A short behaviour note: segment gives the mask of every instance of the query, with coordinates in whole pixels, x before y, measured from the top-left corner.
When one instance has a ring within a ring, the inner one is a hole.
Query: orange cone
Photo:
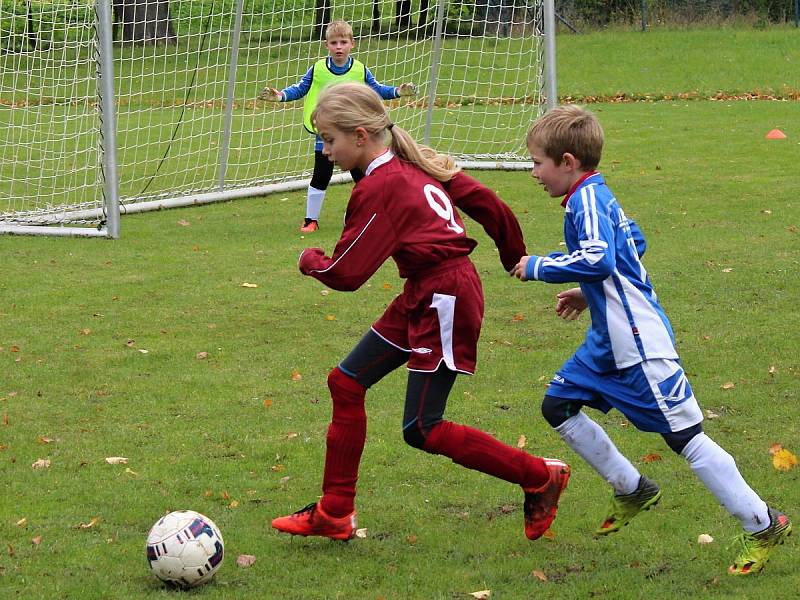
[[[768,139],[786,139],[787,137],[781,130],[777,129],[773,129],[766,134],[765,138]]]

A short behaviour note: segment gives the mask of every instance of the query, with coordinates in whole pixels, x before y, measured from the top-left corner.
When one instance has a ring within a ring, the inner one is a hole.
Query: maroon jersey
[[[466,174],[459,173],[443,185],[418,168],[389,154],[373,162],[377,165],[355,187],[347,207],[343,232],[330,258],[319,248],[307,248],[299,258],[300,271],[334,289],[348,291],[358,289],[390,256],[395,260],[401,277],[408,279],[401,295],[396,298],[373,326],[374,330],[392,344],[411,353],[408,365],[411,370],[434,371],[443,362],[452,370],[470,373],[474,372],[477,344],[483,313],[483,298],[480,280],[468,256],[478,243],[466,235],[464,224],[454,206],[459,207],[482,224],[499,248],[502,263],[508,271],[526,252],[519,224],[510,209],[487,188]]]
[[[411,164],[393,158],[378,167],[355,186],[346,210],[344,229],[331,257],[327,257],[320,248],[308,248],[300,255],[300,271],[317,279],[332,289],[352,291],[364,284],[390,256],[395,260],[401,277],[407,278],[436,266],[444,260],[470,254],[477,243],[466,235],[464,225],[454,206],[458,206],[481,224],[500,249],[501,262],[509,271],[526,252],[519,224],[510,209],[490,190],[466,174],[458,173],[449,182],[442,184]]]

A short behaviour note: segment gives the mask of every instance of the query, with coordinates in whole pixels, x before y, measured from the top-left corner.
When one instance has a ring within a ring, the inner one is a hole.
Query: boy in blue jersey
[[[741,551],[727,571],[740,576],[761,571],[775,548],[790,535],[793,526],[785,515],[765,504],[740,475],[734,459],[703,432],[701,411],[679,360],[670,323],[661,307],[641,259],[647,245],[637,224],[628,219],[598,170],[603,144],[603,130],[593,114],[572,104],[554,108],[532,124],[526,139],[533,163],[532,175],[551,197],[563,197],[566,252],[522,257],[510,274],[524,281],[535,280],[553,283],[577,282],[581,286],[557,294],[556,313],[564,319],[575,319],[588,307],[592,319],[585,341],[552,379],[542,405],[542,414],[563,440],[612,486],[614,493],[608,515],[595,533],[603,536],[617,531],[638,514],[656,504],[662,496],[658,485],[641,474],[619,451],[601,427],[580,409],[585,406],[606,412],[615,407],[641,431],[660,433],[670,448],[687,460],[691,469],[728,512],[742,522]]]
[[[280,91],[271,87],[266,87],[259,95],[260,99],[273,102],[288,102],[298,100],[305,97],[303,114],[304,126],[309,133],[316,134],[311,117],[321,90],[333,83],[348,81],[365,83],[375,91],[382,99],[393,99],[403,96],[415,95],[416,89],[413,83],[405,83],[399,86],[391,86],[380,84],[371,72],[364,64],[350,56],[355,44],[352,28],[346,21],[337,20],[332,22],[326,27],[325,44],[328,51],[328,57],[320,60],[311,66],[299,82]],[[306,233],[316,231],[319,227],[318,221],[327,188],[332,177],[334,164],[322,153],[323,145],[321,138],[317,134],[315,144],[315,156],[314,169],[307,193],[306,217],[300,231]],[[350,172],[355,183],[365,175],[356,169]]]

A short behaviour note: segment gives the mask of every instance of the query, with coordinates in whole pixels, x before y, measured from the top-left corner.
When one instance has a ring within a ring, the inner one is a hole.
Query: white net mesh
[[[49,216],[62,212],[67,205],[75,209],[102,207],[98,147],[98,125],[95,62],[95,18],[91,2],[57,1],[45,3],[1,1],[0,6],[0,152],[0,222],[40,222],[50,220]]]
[[[274,104],[255,99],[265,85],[281,89],[298,82],[315,61],[327,55],[319,22],[342,18],[352,25],[357,43],[354,54],[384,84],[416,83],[417,96],[388,101],[393,119],[419,140],[464,161],[524,161],[524,132],[542,109],[543,43],[540,2],[532,0],[440,0],[345,0],[129,0],[115,2],[116,30],[114,54],[117,159],[121,210],[172,199],[245,190],[308,179],[312,171],[314,137],[302,127],[302,101]],[[17,2],[0,0],[0,27],[17,32],[9,49],[0,56],[0,135],[5,136],[0,165],[0,225],[31,211],[50,212],[56,220],[69,220],[69,211],[102,204],[94,55],[94,16],[91,1]],[[30,28],[53,41],[30,49],[24,37]],[[121,41],[131,37],[148,40],[144,43]]]

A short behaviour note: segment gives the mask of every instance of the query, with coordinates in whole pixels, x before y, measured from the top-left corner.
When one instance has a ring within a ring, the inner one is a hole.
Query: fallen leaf
[[[51,443],[55,440],[46,436],[39,436],[37,439],[37,443],[42,444],[46,444]]]
[[[735,386],[736,385],[732,382],[725,382],[721,387],[721,389],[725,390],[729,390],[734,388]]]
[[[257,284],[245,282],[241,284],[241,287],[250,288],[258,288],[258,284]]]
[[[196,354],[196,359],[199,360],[204,360],[208,358],[210,354],[206,351],[201,351]]]
[[[205,498],[209,498],[213,496],[213,491],[211,490],[206,490],[202,493]]]
[[[138,473],[129,468],[126,468],[124,472],[127,474],[134,476],[138,476]]]
[[[796,456],[788,450],[784,449],[780,449],[773,457],[773,465],[775,469],[783,471],[788,471],[795,467],[798,463],[798,460]]]
[[[148,350],[144,349],[138,349],[138,353],[139,352],[143,354],[148,354],[149,352]]]
[[[387,290],[391,290],[393,286],[389,283],[384,283],[382,286],[383,289]]]
[[[94,517],[87,523],[81,523],[75,528],[82,529],[89,529],[93,527],[100,521],[100,517]]]
[[[34,536],[31,540],[31,542],[34,546],[38,546],[40,545],[42,541],[42,536],[40,535],[36,535],[38,536]]]
[[[706,409],[705,412],[706,418],[711,419],[716,419],[720,417],[720,415],[709,409]]]
[[[299,371],[300,370],[294,369],[293,369],[291,373],[291,379],[294,381],[298,381],[302,380],[302,376]]]
[[[729,273],[733,271],[733,269],[731,268],[725,268],[721,270],[723,271],[721,272],[725,273]]]
[[[26,527],[28,522],[27,519],[27,518],[22,517],[24,518],[22,518],[16,522],[16,525],[23,528]]]
[[[117,456],[105,457],[105,462],[112,465],[119,464],[128,464],[128,458],[124,457]]]
[[[703,545],[713,543],[714,539],[711,535],[707,534],[703,533],[705,534],[700,534],[697,539],[698,544],[699,544]]]
[[[477,599],[481,600],[485,600],[490,598],[491,596],[491,591],[489,590],[480,590],[482,591],[478,591],[470,593],[468,594],[470,595]]]
[[[87,336],[91,334],[91,329],[87,328],[84,328],[80,330],[80,334],[83,335]]]
[[[230,508],[237,508],[239,505],[240,504],[238,500],[234,500],[230,502],[228,506]]]
[[[10,348],[10,352],[15,353],[21,352],[19,346],[15,345],[12,345]]]
[[[177,220],[177,224],[183,227],[187,227],[191,225],[191,223],[190,222],[183,219],[182,219],[178,221]]]
[[[286,435],[287,439],[293,439],[299,437],[299,434],[295,432],[291,432]]]
[[[535,577],[541,581],[548,581],[546,574],[539,570],[533,570],[531,574],[531,575]]]
[[[519,313],[517,313],[513,315],[512,320],[513,321],[517,322],[524,321],[525,318],[523,314]]]
[[[649,463],[657,461],[660,461],[662,458],[660,454],[654,453],[650,453],[641,458],[644,463]]]
[[[34,469],[42,469],[49,468],[51,464],[51,463],[50,459],[37,459],[32,465],[33,470]]]
[[[263,406],[266,408],[268,408],[272,406],[273,402],[273,400],[268,398],[263,400]]]
[[[325,319],[328,321],[335,321],[338,319],[333,315],[326,315]]]
[[[548,528],[541,536],[547,539],[555,539],[556,536],[554,531],[552,529]]]
[[[253,555],[248,555],[245,554],[237,556],[236,563],[240,568],[247,568],[253,565],[256,561],[256,557]]]
[[[527,440],[525,435],[523,434],[519,436],[516,446],[521,449],[525,447],[526,445]]]
[[[366,539],[368,535],[368,531],[367,528],[358,528],[355,533],[355,537],[359,538],[360,539]]]
[[[324,289],[320,291],[320,294],[323,296],[328,296],[330,293],[330,291],[326,289]]]
[[[777,369],[774,365],[769,367],[768,372],[770,375],[774,375],[777,373]]]
[[[285,466],[281,464],[276,464],[271,467],[272,472],[282,472],[285,470]]]
[[[778,452],[783,448],[781,444],[779,443],[773,443],[769,450],[770,455],[774,455]]]
[[[418,539],[416,535],[412,534],[411,534],[406,537],[407,544],[414,545],[417,543]]]
[[[129,347],[133,347],[135,344],[135,340],[131,339],[128,339],[125,344],[125,345]]]

